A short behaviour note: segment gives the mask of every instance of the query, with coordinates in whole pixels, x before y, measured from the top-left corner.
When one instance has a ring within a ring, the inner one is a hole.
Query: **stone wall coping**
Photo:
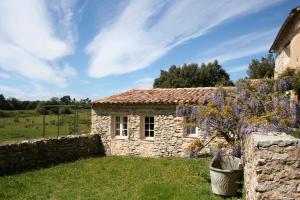
[[[18,144],[31,143],[42,142],[60,139],[69,138],[71,139],[72,138],[87,137],[93,134],[81,134],[79,135],[68,135],[56,137],[53,136],[53,137],[40,138],[24,140],[20,141],[16,141],[2,142],[0,143],[0,147],[3,146]]]
[[[277,145],[281,147],[290,146],[295,145],[300,146],[300,139],[298,139],[285,133],[277,133],[277,135],[275,134],[269,134],[253,133],[252,136],[254,142],[254,146],[258,147],[262,147],[264,148],[269,147],[273,145]]]

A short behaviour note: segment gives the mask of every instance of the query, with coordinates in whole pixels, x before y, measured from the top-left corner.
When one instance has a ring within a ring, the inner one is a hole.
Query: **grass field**
[[[70,163],[58,165],[50,168],[37,170],[15,175],[0,177],[0,199],[96,199],[111,200],[124,199],[135,200],[139,199],[144,200],[154,200],[159,199],[166,200],[170,199],[187,200],[210,200],[223,199],[212,194],[210,186],[208,164],[210,159],[202,159],[192,160],[176,158],[149,158],[127,157],[104,157],[100,158],[95,158],[85,159]]]
[[[43,136],[43,116],[38,114],[34,111],[11,111],[10,115],[11,117],[4,117],[0,118],[0,142],[17,141],[25,139],[38,138]],[[75,134],[74,127],[74,114],[69,114],[67,115],[60,115],[60,131],[59,135]],[[90,109],[79,109],[78,119],[79,133],[89,133],[91,125],[90,118],[91,118]],[[57,115],[46,115],[45,122],[45,136],[48,137],[53,136],[57,136],[58,132],[57,123],[58,122]]]

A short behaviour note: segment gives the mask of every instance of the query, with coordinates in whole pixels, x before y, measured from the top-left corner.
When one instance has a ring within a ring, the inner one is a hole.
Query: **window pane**
[[[123,123],[127,123],[128,118],[126,117],[123,118]]]
[[[127,130],[123,130],[122,132],[122,136],[127,136]]]
[[[116,135],[119,136],[120,134],[120,130],[118,128],[116,131]]]
[[[187,128],[187,134],[196,134],[196,128],[194,127],[189,127],[191,128]]]
[[[116,129],[120,129],[120,123],[116,123],[115,127]]]
[[[145,117],[145,123],[149,123],[149,117]]]
[[[149,137],[149,131],[147,130],[145,130],[145,137]]]
[[[116,123],[119,123],[120,121],[120,117],[116,117]]]
[[[150,124],[150,130],[154,130],[154,124]]]
[[[154,123],[154,117],[149,117],[150,119],[150,123]]]
[[[149,130],[149,124],[145,124],[145,130]]]
[[[150,137],[154,137],[154,131],[150,131]]]
[[[123,125],[123,129],[127,129],[127,123],[124,123]]]

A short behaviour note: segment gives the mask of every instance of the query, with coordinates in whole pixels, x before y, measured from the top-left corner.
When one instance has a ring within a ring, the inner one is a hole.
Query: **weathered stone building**
[[[300,70],[300,6],[291,10],[289,15],[280,29],[269,51],[276,54],[275,67],[275,78],[286,69],[289,68]]]
[[[200,104],[204,102],[206,98],[215,88],[205,88],[149,89],[146,90],[135,89],[110,97],[94,101],[92,104],[92,134],[100,134],[107,155],[135,155],[151,157],[162,156],[183,156],[187,153],[185,148],[196,138],[201,138],[202,134],[201,130],[197,127],[188,127],[184,125],[190,119],[176,116],[176,106],[179,104]]]

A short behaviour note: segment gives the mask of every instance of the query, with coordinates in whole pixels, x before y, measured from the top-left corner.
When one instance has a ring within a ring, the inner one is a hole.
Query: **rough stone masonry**
[[[156,105],[120,106],[114,105],[106,108],[92,110],[92,134],[100,134],[101,136],[106,155],[128,155],[149,157],[170,156],[187,157],[187,147],[196,139],[205,138],[200,130],[198,137],[190,137],[185,134],[185,126],[183,117],[177,117],[175,113],[176,105]],[[128,137],[122,138],[114,137],[112,129],[113,124],[112,117],[119,115],[124,115],[128,117]],[[154,116],[154,138],[150,139],[143,138],[143,135],[141,119],[146,115]],[[225,141],[222,139],[216,139],[201,152],[206,155],[211,152],[211,147],[216,145],[218,143]]]
[[[269,133],[268,135],[264,134],[254,134],[248,137],[245,143],[245,165],[244,174],[246,193],[246,200],[296,200],[300,199],[300,140],[285,134],[278,135]]]
[[[100,135],[72,135],[68,136],[55,138],[46,138],[30,140],[25,140],[25,141],[7,144],[0,144],[0,175],[9,174],[30,169],[49,166],[50,165],[70,161],[75,160],[82,157],[88,157],[96,155],[104,155],[103,147],[101,141]]]

